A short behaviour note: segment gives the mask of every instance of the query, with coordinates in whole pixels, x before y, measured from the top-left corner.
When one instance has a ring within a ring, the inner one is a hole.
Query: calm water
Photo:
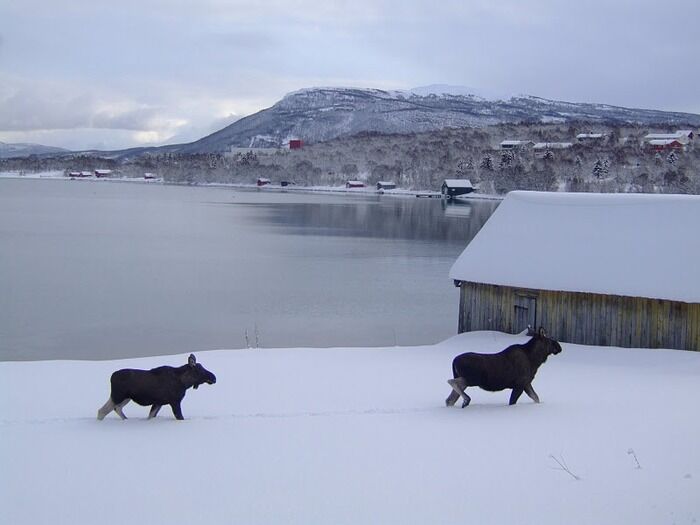
[[[231,190],[227,189],[81,181],[0,179],[0,360],[35,359],[101,359],[166,354],[222,348],[260,347],[409,345],[436,342],[456,333],[458,292],[447,275],[451,264],[496,207],[492,201],[448,206],[436,199],[344,196]]]

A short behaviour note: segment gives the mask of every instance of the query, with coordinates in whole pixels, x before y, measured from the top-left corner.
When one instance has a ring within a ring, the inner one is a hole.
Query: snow
[[[647,142],[651,145],[664,145],[679,144],[680,146],[681,142],[677,139],[653,139]]]
[[[481,230],[465,249],[451,269],[450,278],[464,281],[505,285],[537,289],[586,292],[663,299],[695,303],[700,301],[700,238],[695,231],[700,219],[700,196],[635,194],[602,194],[527,192],[510,192]]]
[[[565,149],[569,148],[573,146],[573,144],[569,142],[553,142],[549,143],[536,143],[533,147],[534,150],[545,149]]]
[[[543,402],[537,406],[524,396],[516,406],[507,406],[508,392],[490,393],[470,388],[473,404],[465,409],[443,407],[452,357],[464,351],[494,352],[527,338],[488,331],[460,335],[434,346],[354,349],[264,349],[200,352],[197,360],[217,375],[217,384],[189,391],[183,403],[184,422],[175,421],[166,406],[156,420],[146,421],[147,409],[130,403],[124,409],[130,419],[122,422],[113,413],[99,423],[94,416],[108,396],[108,375],[117,368],[184,364],[186,355],[118,361],[0,362],[0,381],[6,394],[0,397],[0,503],[5,524],[99,524],[147,523],[346,524],[583,523],[695,523],[700,517],[700,456],[697,408],[700,354],[691,352],[588,347],[567,344],[539,370],[534,386]],[[580,481],[560,469],[554,459],[565,462]]]
[[[500,146],[520,146],[534,144],[530,141],[526,140],[503,140],[500,144]]]
[[[644,139],[652,143],[659,140],[666,141],[670,141],[677,140],[682,141],[687,143],[690,139],[690,135],[692,134],[692,130],[679,130],[673,133],[652,133],[645,135]]]
[[[424,97],[432,95],[442,96],[446,95],[451,96],[461,96],[472,97],[478,100],[501,101],[506,101],[516,96],[510,92],[456,85],[438,84],[423,86],[410,89],[408,93]]]

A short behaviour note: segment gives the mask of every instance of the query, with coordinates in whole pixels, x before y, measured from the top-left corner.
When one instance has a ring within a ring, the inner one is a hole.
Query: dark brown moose
[[[201,364],[197,363],[194,354],[190,354],[187,364],[180,367],[162,366],[150,370],[128,369],[122,369],[113,373],[111,377],[111,392],[110,397],[103,407],[98,410],[97,419],[101,420],[113,409],[122,419],[126,419],[122,409],[129,401],[133,401],[142,406],[151,406],[148,419],[155,418],[162,405],[170,405],[176,419],[184,420],[181,409],[181,402],[188,388],[192,387],[196,389],[203,383],[212,384],[216,383],[216,376],[204,368]]]
[[[452,364],[453,378],[448,381],[453,390],[445,401],[447,406],[453,406],[459,397],[463,398],[463,408],[470,404],[471,399],[465,392],[466,387],[477,386],[485,390],[494,392],[512,388],[509,404],[514,405],[524,391],[536,404],[541,401],[531,385],[538,369],[546,360],[549,355],[561,353],[562,349],[557,341],[548,337],[542,326],[527,343],[515,344],[496,354],[465,353],[455,357]]]

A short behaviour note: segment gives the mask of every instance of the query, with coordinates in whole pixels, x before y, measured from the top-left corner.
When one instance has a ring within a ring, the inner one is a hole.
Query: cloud
[[[88,92],[61,93],[51,90],[25,86],[0,99],[0,131],[20,131],[91,128],[135,130],[149,130],[161,122],[161,108],[141,106],[132,101],[100,99]]]
[[[310,0],[126,0],[109,3],[90,0],[24,0],[20,2],[0,2],[0,20],[4,21],[0,44],[0,132],[67,140],[70,131],[90,142],[90,129],[105,144],[111,131],[116,141],[194,140],[229,122],[228,115],[244,116],[270,106],[290,90],[319,85],[401,88],[440,83],[473,86],[490,91],[531,94],[564,100],[605,102],[619,105],[697,111],[700,73],[692,61],[700,52],[700,36],[695,27],[700,11],[698,0],[674,0],[662,11],[653,0],[566,2],[558,0],[504,1],[476,0],[339,0],[327,3]]]

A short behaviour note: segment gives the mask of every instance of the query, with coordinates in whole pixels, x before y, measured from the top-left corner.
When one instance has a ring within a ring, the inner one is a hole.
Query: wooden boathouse
[[[544,326],[552,337],[565,342],[593,345],[700,350],[700,236],[697,231],[700,220],[700,196],[632,194],[602,194],[525,192],[510,193],[453,265],[449,275],[460,288],[459,331],[488,330],[518,333],[529,327]]]

